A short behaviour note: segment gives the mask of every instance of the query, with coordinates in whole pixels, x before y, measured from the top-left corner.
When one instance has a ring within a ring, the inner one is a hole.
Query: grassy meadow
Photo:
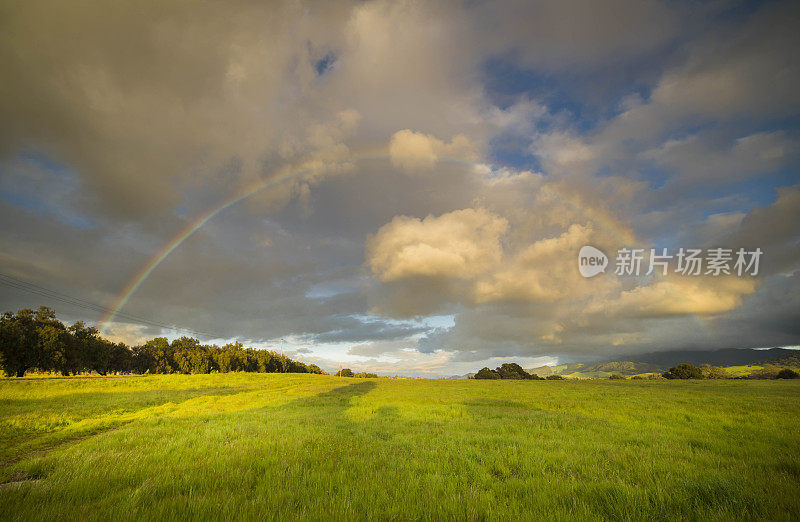
[[[561,519],[791,519],[800,517],[800,382],[727,380],[689,381],[518,381],[351,379],[319,374],[236,374],[0,379],[0,516],[3,520],[52,519],[90,520],[123,519],[414,519],[437,518],[480,519],[536,518]]]

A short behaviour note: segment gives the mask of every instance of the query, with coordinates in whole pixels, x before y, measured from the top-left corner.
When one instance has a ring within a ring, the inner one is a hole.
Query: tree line
[[[377,378],[378,376],[377,374],[368,372],[360,372],[354,373],[351,369],[347,368],[343,368],[334,375],[342,377],[369,378]]]
[[[723,368],[704,364],[699,367],[691,364],[680,364],[663,373],[662,376],[667,379],[726,379],[737,378],[731,375]],[[800,378],[799,374],[790,368],[783,368],[779,366],[771,364],[764,364],[762,368],[747,375],[738,378],[757,379],[793,379]]]
[[[793,379],[800,378],[799,374],[791,368],[787,368],[772,364],[764,364],[762,368],[746,376],[736,377],[730,374],[723,368],[705,364],[698,366],[690,364],[679,364],[660,374],[652,374],[650,378],[681,379],[732,379],[736,378],[759,379]],[[565,379],[560,375],[552,374],[544,378],[527,372],[517,363],[505,363],[493,370],[487,367],[483,368],[470,378],[477,379],[558,380]],[[619,373],[612,373],[608,378],[612,380],[625,380],[625,376]],[[635,375],[631,379],[644,379],[648,378],[642,375]]]
[[[98,330],[79,321],[68,327],[57,319],[53,309],[42,307],[37,310],[23,309],[16,313],[6,312],[0,318],[0,367],[7,376],[23,377],[28,371],[55,372],[65,376],[94,371],[101,375],[112,373],[156,373],[160,374],[175,373],[191,374],[240,371],[249,372],[324,373],[318,366],[295,361],[271,351],[247,348],[237,341],[223,346],[203,345],[195,338],[182,337],[169,342],[167,338],[157,337],[138,346],[129,347],[123,343],[115,343],[101,337]]]

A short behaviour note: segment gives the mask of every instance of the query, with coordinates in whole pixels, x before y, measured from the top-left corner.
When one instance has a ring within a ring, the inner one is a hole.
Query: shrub
[[[625,380],[625,377],[619,374],[615,373],[609,376],[609,379],[614,380]]]
[[[546,377],[546,380],[564,380],[564,377],[560,375],[554,374],[553,374]]]

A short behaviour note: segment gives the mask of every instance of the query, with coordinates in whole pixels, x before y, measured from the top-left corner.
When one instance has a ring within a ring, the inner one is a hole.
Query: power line
[[[51,299],[82,308],[97,312],[103,314],[107,312],[107,308],[96,303],[66,294],[2,273],[0,273],[0,283],[10,287],[43,297]],[[126,312],[119,311],[116,316],[138,324],[161,328],[178,332],[184,332],[209,338],[218,338],[223,339],[227,337],[206,332],[173,326],[133,315]]]

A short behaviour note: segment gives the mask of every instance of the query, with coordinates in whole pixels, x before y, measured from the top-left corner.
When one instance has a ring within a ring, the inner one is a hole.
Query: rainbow
[[[108,328],[118,313],[159,265],[188,238],[221,212],[261,191],[279,184],[293,178],[318,171],[323,165],[319,160],[295,166],[287,166],[277,171],[267,179],[258,181],[219,203],[202,214],[166,242],[131,279],[120,292],[100,322],[100,331],[104,334],[108,334]],[[610,217],[598,211],[589,209],[565,199],[566,203],[590,218],[604,229],[609,232],[623,244],[629,245],[633,242],[631,232],[622,227]],[[355,153],[330,161],[326,165],[341,164],[354,161],[389,159],[391,156],[386,149],[372,150]],[[454,157],[437,157],[437,162],[447,162],[471,166],[488,164]]]

